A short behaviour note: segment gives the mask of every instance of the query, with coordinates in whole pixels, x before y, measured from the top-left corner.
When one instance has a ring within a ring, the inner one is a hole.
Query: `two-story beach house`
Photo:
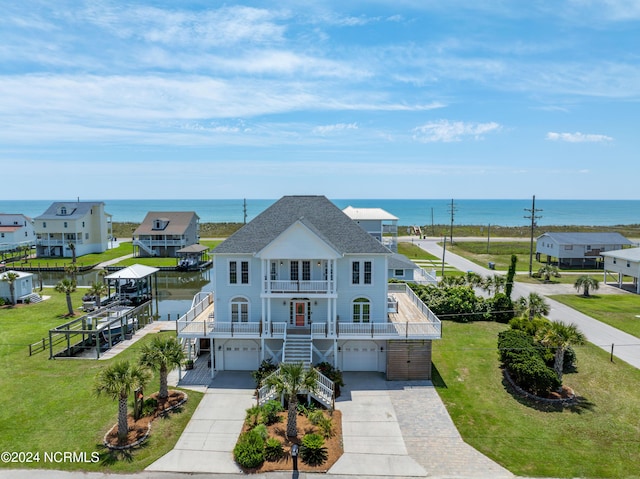
[[[33,220],[22,214],[10,214],[0,213],[0,252],[14,251],[22,247],[31,247],[35,245],[36,241],[36,236],[33,224]]]
[[[195,298],[192,310],[178,321],[178,336],[190,341],[201,351],[208,350],[212,377],[219,370],[256,370],[263,359],[270,359],[276,364],[283,362],[300,362],[311,364],[326,361],[343,371],[376,371],[386,373],[387,379],[420,379],[431,378],[431,342],[441,337],[441,321],[402,283],[390,284],[387,280],[390,251],[323,196],[285,196],[214,249],[214,293],[202,293]]]
[[[36,243],[36,254],[40,257],[60,256],[65,257],[73,257],[75,251],[76,257],[92,253],[102,253],[108,249],[108,241],[112,233],[111,215],[105,212],[105,204],[101,202],[54,202],[44,213],[34,219],[34,227],[37,238]]]
[[[199,217],[195,212],[189,211],[181,212],[148,212],[140,226],[133,232],[133,246],[134,256],[141,257],[157,256],[162,257],[176,257],[179,250],[198,243],[199,239]]]
[[[386,246],[393,252],[397,252],[398,242],[398,231],[397,226],[398,218],[385,210],[380,208],[356,208],[349,206],[343,209],[343,212],[357,224],[379,241]]]

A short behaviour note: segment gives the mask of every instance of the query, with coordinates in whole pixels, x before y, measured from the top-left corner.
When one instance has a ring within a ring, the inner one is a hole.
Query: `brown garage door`
[[[388,341],[387,348],[387,380],[431,380],[431,340],[415,340],[413,341]]]

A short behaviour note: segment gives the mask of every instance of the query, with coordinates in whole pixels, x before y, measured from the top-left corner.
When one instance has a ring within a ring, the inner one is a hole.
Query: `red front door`
[[[305,326],[306,306],[306,302],[297,302],[294,304],[295,310],[295,326],[303,327]]]

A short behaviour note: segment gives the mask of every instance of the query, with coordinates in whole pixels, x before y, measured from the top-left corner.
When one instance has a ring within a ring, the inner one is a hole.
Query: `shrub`
[[[547,366],[543,360],[538,356],[532,355],[519,361],[512,363],[509,367],[509,371],[512,375],[512,377],[517,384],[524,389],[536,395],[540,396],[560,387],[561,383],[557,375],[553,369]]]
[[[149,416],[155,414],[158,408],[158,401],[154,398],[146,398],[143,403],[141,412],[143,417],[144,416]]]
[[[318,409],[315,409],[308,412],[307,417],[308,419],[312,424],[317,426],[324,417],[324,414],[322,410]]]
[[[278,414],[284,410],[280,402],[274,400],[269,400],[261,407],[262,413],[261,421],[263,424],[270,425],[280,421],[280,417]]]
[[[277,369],[277,365],[273,364],[270,359],[264,359],[261,363],[258,369],[251,373],[256,383],[256,388],[261,388],[263,379],[270,375]]]
[[[577,371],[577,357],[575,351],[572,347],[568,347],[565,351],[564,355],[563,366],[563,373],[568,373]]]
[[[246,410],[245,422],[249,427],[253,427],[260,423],[263,412],[262,407],[256,405],[251,407]]]
[[[268,438],[265,445],[264,453],[264,457],[267,461],[271,461],[271,462],[279,460],[284,454],[283,444],[276,438]]]
[[[514,317],[513,304],[510,298],[505,293],[496,293],[493,298],[487,300],[488,311],[491,313],[490,318],[496,322],[507,323]]]
[[[303,462],[312,466],[320,465],[326,461],[328,456],[328,451],[324,444],[324,439],[321,435],[315,434],[307,434],[303,437],[300,452],[300,457]]]
[[[257,435],[258,433],[264,442],[266,440],[268,436],[268,432],[267,428],[265,424],[259,424],[253,428],[253,430]]]
[[[310,413],[316,409],[316,404],[312,402],[307,404],[300,402],[299,402],[297,406],[297,410],[298,414],[308,417]]]
[[[235,461],[242,467],[250,469],[259,467],[264,461],[265,457],[264,452],[265,446],[265,442],[261,435],[254,429],[241,434],[233,451]]]

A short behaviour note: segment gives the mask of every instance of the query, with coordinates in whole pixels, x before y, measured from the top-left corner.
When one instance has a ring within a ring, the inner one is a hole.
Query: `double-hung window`
[[[249,261],[229,261],[229,284],[249,284]],[[240,265],[240,271],[238,271],[238,262]]]
[[[352,264],[352,284],[363,284],[368,285],[372,284],[372,261],[366,261],[360,262],[355,260]]]

